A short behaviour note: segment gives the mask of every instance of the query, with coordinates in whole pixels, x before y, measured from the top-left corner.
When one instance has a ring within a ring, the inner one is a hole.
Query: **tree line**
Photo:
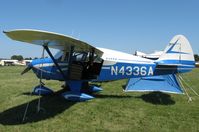
[[[21,55],[15,55],[11,56],[11,59],[14,60],[22,61],[23,60],[32,60],[32,58],[31,57],[27,58],[25,58]],[[33,58],[36,59],[37,59],[37,57]]]

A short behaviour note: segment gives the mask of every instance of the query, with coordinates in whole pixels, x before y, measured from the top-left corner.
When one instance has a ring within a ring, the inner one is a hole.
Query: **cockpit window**
[[[56,53],[54,57],[56,59],[60,59],[62,57],[63,53],[64,52],[60,51]]]
[[[69,53],[67,52],[59,51],[59,52],[55,54],[54,58],[61,61],[68,61]]]
[[[69,52],[64,52],[62,56],[61,61],[67,61],[68,63],[69,59]]]
[[[102,62],[102,58],[95,54],[94,55],[94,62],[101,63]]]
[[[75,52],[73,55],[73,60],[76,61],[80,61],[84,62],[88,60],[86,60],[87,58],[87,53],[85,52]]]
[[[74,52],[72,56],[72,60],[75,61],[88,62],[89,60],[89,55],[90,57],[89,53],[85,52]],[[60,61],[64,61],[68,62],[69,60],[70,53],[68,52],[66,52],[60,51],[56,53],[54,57],[56,59]],[[93,61],[99,63],[101,63],[102,60],[98,55],[94,54]]]
[[[85,52],[77,52],[73,53],[73,61],[77,61],[88,62],[89,60],[89,53]],[[94,56],[93,61],[96,62],[100,63],[102,60],[98,55],[94,54]]]

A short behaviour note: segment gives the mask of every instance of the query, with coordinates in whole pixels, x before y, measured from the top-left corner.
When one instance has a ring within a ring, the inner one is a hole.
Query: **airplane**
[[[17,64],[18,60],[5,59],[1,59],[3,60],[0,60],[0,65],[3,66],[12,66]]]
[[[163,52],[164,51],[156,51],[150,54],[148,54],[138,51],[136,51],[134,55],[137,56],[139,56],[143,58],[151,59],[156,60],[160,57]]]
[[[3,59],[1,60],[0,61],[0,66],[24,66],[29,64],[32,60],[23,60],[21,61],[9,59]]]
[[[19,29],[17,30],[3,31],[8,37],[14,40],[24,42],[28,44],[35,44],[43,47],[50,57],[48,58],[35,59],[29,64],[21,74],[25,73],[32,69],[38,78],[42,79],[63,81],[64,83],[63,89],[67,89],[61,95],[66,99],[73,101],[85,101],[95,98],[88,93],[97,92],[102,90],[99,86],[89,85],[89,82],[100,82],[124,79],[129,79],[124,92],[139,91],[156,91],[181,94],[183,91],[177,78],[177,74],[188,72],[195,68],[195,62],[193,52],[190,44],[184,35],[177,35],[173,37],[160,56],[156,59],[150,59],[122,52],[104,48],[95,47],[85,42],[66,35],[41,30],[23,29]],[[53,94],[53,90],[44,86],[41,80],[40,84],[34,88],[33,93],[37,95],[44,95]],[[60,50],[57,54],[53,56],[49,48],[52,48]]]

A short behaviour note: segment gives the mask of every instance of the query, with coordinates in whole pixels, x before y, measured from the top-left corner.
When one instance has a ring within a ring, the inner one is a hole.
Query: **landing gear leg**
[[[94,97],[85,93],[81,92],[81,88],[82,88],[83,81],[79,81],[79,80],[77,81],[68,81],[67,83],[70,88],[70,91],[62,93],[62,96],[66,99],[72,101],[78,101],[76,102],[81,101],[86,101],[94,98]]]
[[[35,87],[32,93],[34,95],[52,95],[54,93],[53,90],[52,90],[49,88],[45,87],[43,83],[41,83],[41,84]]]

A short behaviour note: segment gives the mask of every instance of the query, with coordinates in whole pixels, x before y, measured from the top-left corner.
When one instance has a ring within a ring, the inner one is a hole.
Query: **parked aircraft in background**
[[[130,79],[124,90],[125,92],[134,91],[157,91],[173,93],[183,93],[181,87],[176,78],[176,74],[190,71],[195,67],[195,63],[192,49],[187,39],[182,35],[176,35],[170,42],[162,53],[154,60],[146,55],[141,57],[109,49],[95,47],[83,41],[64,35],[51,32],[36,30],[32,30],[20,29],[22,30],[3,31],[7,36],[14,40],[42,46],[47,53],[49,54],[50,58],[37,59],[32,61],[22,73],[23,74],[32,69],[39,79],[56,80],[65,82],[65,88],[69,88],[61,95],[66,99],[74,101],[83,101],[95,98],[87,93],[89,93],[101,90],[101,87],[91,86],[90,87],[88,82],[96,82],[109,81],[123,79]],[[43,85],[42,80],[40,85],[35,87],[33,92],[36,94],[51,94],[54,92]],[[52,54],[49,48],[59,49],[60,50],[54,57]]]
[[[29,64],[32,60],[23,60],[21,61],[9,59],[3,59],[1,60],[0,61],[0,66],[25,66]]]
[[[15,60],[3,59],[4,60],[0,60],[0,65],[3,66],[10,66],[15,65],[16,62],[17,64],[18,60]]]
[[[140,57],[149,59],[156,60],[163,54],[163,51],[156,51],[150,54],[148,54],[138,51],[136,51],[134,55],[136,56],[140,56]]]

